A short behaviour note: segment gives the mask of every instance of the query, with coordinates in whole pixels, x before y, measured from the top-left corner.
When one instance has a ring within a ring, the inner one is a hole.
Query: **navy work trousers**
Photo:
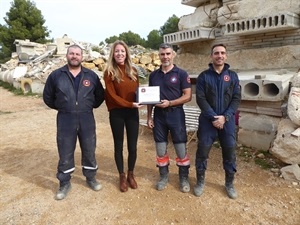
[[[198,171],[205,170],[207,165],[207,160],[209,156],[209,153],[213,143],[218,136],[222,150],[223,166],[224,170],[229,173],[236,173],[236,142],[235,121],[233,118],[224,124],[224,128],[220,130],[214,127],[211,121],[200,115],[199,120],[199,126],[197,135],[198,137],[198,144],[196,156],[196,168]]]
[[[80,145],[81,151],[81,156],[82,171],[84,176],[88,179],[93,179],[95,176],[98,168],[95,157],[96,142],[95,123],[93,112],[69,113],[71,112],[58,112],[57,117],[57,142],[59,157],[59,161],[57,171],[57,177],[61,183],[68,182],[71,178],[71,174],[75,169],[74,154],[78,137]]]
[[[170,131],[173,143],[175,144],[180,143],[186,143],[187,141],[187,137],[185,121],[185,116],[184,112],[183,107],[178,107],[160,108],[158,107],[154,109],[154,124],[153,133],[155,142],[168,142],[168,137],[169,131]]]

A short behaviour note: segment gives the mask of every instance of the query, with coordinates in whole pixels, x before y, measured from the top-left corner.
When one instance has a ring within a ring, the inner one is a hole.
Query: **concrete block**
[[[281,119],[273,116],[263,115],[254,114],[252,113],[240,112],[239,125],[240,128],[244,130],[261,132],[264,133],[274,133],[277,131],[278,125]]]
[[[249,71],[247,72],[240,72],[238,73],[240,81],[241,89],[242,100],[265,101],[278,101],[283,100],[288,93],[290,85],[292,79],[295,74],[293,73],[288,73],[280,75],[275,71]]]
[[[262,86],[262,80],[260,79],[254,79],[254,76],[250,75],[246,75],[242,76],[239,75],[241,90],[242,100],[261,100],[260,90]]]
[[[283,100],[284,98],[288,93],[290,83],[294,75],[290,74],[291,75],[286,74],[288,75],[271,75],[263,79],[262,86],[263,84],[261,94],[263,99],[266,100],[272,101]]]
[[[285,111],[286,105],[282,102],[284,101],[271,102],[273,101],[258,101],[246,100],[242,100],[238,109],[239,109],[240,112],[251,113],[257,116],[257,114],[273,116],[282,118],[283,117],[286,115],[286,109]]]
[[[238,142],[243,145],[247,147],[250,147],[267,151],[270,147],[276,135],[274,131],[274,133],[268,133],[257,131],[252,131],[240,129],[238,135]]]
[[[39,80],[35,79],[34,79],[31,86],[31,89],[33,93],[42,94],[44,89],[44,83]]]
[[[290,12],[277,12],[279,13],[258,17],[250,18],[234,21],[232,21],[225,23],[225,31],[224,35],[249,35],[257,33],[264,33],[283,30],[299,29],[300,25],[300,20],[298,15]]]

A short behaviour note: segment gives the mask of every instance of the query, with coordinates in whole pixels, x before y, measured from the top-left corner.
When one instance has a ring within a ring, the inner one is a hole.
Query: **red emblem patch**
[[[228,82],[229,80],[230,82],[230,76],[228,75],[224,75],[224,81]]]
[[[83,85],[87,87],[90,86],[90,81],[88,80],[83,80]]]

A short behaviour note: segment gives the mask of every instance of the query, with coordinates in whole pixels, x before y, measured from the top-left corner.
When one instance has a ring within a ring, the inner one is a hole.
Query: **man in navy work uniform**
[[[162,64],[161,64],[160,68],[152,72],[149,77],[149,86],[160,86],[160,92],[161,104],[156,104],[154,110],[154,116],[153,120],[151,116],[154,105],[148,105],[147,109],[147,123],[150,128],[153,128],[153,133],[156,146],[156,151],[157,167],[159,168],[160,178],[156,186],[157,190],[163,190],[166,186],[168,182],[169,172],[169,157],[167,152],[168,138],[169,130],[171,135],[173,144],[177,155],[176,161],[179,171],[180,190],[183,192],[190,192],[190,186],[188,177],[190,164],[190,160],[186,148],[187,137],[185,121],[185,114],[183,108],[184,103],[191,101],[191,87],[190,78],[186,71],[182,70],[173,63],[175,53],[173,50],[172,45],[164,43],[159,46],[159,57]]]
[[[201,110],[201,113],[199,117],[198,140],[198,145],[196,155],[196,162],[197,183],[194,189],[194,195],[199,196],[203,193],[204,187],[205,171],[207,167],[207,161],[211,147],[217,136],[218,136],[222,150],[223,164],[223,168],[225,171],[225,187],[228,197],[232,199],[237,198],[237,193],[233,185],[234,175],[236,171],[236,155],[235,150],[236,146],[235,125],[235,113],[239,106],[241,99],[241,94],[238,76],[235,72],[229,69],[229,65],[225,62],[227,58],[226,47],[222,44],[217,44],[212,47],[211,52],[211,57],[212,63],[209,64],[209,68],[201,73],[197,78],[196,89],[196,101]]]
[[[67,65],[64,66],[52,72],[49,76],[46,82],[43,94],[43,100],[47,106],[58,111],[57,116],[57,143],[59,156],[59,160],[57,170],[57,177],[60,182],[60,186],[55,197],[58,200],[64,199],[67,195],[71,188],[71,174],[75,169],[74,154],[76,146],[77,137],[78,137],[82,154],[82,171],[90,188],[96,191],[100,190],[102,186],[95,178],[98,167],[96,162],[95,155],[96,144],[95,121],[93,112],[93,108],[99,107],[104,100],[104,89],[97,74],[92,71],[81,66],[83,55],[83,51],[79,45],[70,45],[67,51]]]

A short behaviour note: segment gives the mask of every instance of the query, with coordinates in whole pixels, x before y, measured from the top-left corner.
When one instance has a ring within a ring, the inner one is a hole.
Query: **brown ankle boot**
[[[135,181],[133,171],[128,171],[127,182],[128,180],[129,186],[133,189],[137,189],[137,182]]]
[[[122,192],[126,192],[128,189],[128,187],[125,173],[121,173],[120,176],[120,191]]]

